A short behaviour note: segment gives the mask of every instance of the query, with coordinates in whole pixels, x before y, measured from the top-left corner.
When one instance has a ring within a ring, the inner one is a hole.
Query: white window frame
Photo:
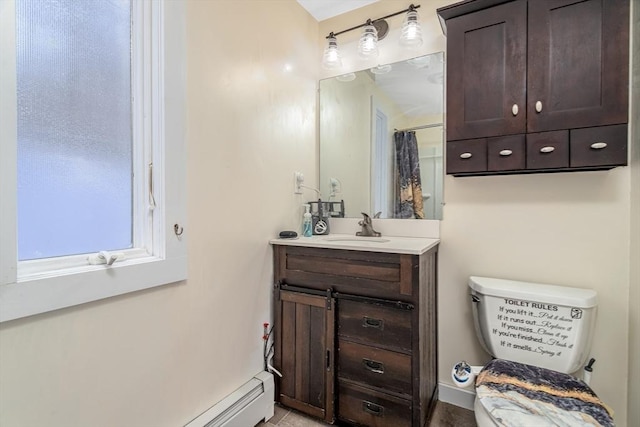
[[[143,126],[134,125],[134,161],[139,163],[135,170],[145,169],[145,179],[134,185],[134,221],[142,221],[145,225],[134,229],[134,249],[125,250],[126,258],[109,266],[87,264],[88,254],[19,262],[17,258],[17,150],[15,0],[1,0],[0,5],[0,153],[0,322],[12,320],[187,279],[186,200],[186,35],[185,2],[145,0],[134,0],[132,42],[135,52],[143,51],[145,55],[133,56],[134,121]],[[150,188],[153,188],[154,209],[150,208]],[[143,84],[136,84],[138,73],[143,73]],[[183,232],[179,237],[173,228],[176,224]],[[147,165],[153,162],[153,176],[149,172]],[[138,24],[143,31],[136,31]]]

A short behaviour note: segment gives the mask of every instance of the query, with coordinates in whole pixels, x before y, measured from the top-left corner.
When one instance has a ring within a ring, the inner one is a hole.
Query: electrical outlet
[[[304,184],[304,176],[302,172],[294,172],[294,194],[303,194],[302,187],[303,182]]]

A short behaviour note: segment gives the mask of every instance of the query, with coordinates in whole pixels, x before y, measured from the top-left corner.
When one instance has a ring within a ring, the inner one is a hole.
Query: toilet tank
[[[495,357],[542,367],[565,373],[573,373],[583,367],[589,354],[597,310],[597,294],[593,290],[482,277],[471,276],[469,282],[476,332],[481,343],[487,352]]]

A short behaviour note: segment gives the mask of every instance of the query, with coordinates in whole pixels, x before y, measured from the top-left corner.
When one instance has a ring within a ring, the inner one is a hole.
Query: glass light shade
[[[378,56],[378,41],[377,30],[373,25],[369,24],[370,25],[365,26],[362,34],[359,40],[358,47],[358,52],[360,57],[364,59],[375,58]]]
[[[400,45],[411,48],[419,47],[423,44],[422,31],[417,11],[412,10],[407,13],[401,29]]]
[[[338,49],[336,37],[331,36],[327,38],[328,42],[327,46],[324,51],[322,61],[322,67],[328,70],[333,70],[342,67],[342,62],[340,53]]]

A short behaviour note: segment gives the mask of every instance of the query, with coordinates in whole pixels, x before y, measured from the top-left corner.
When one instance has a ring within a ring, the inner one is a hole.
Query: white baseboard
[[[270,419],[274,414],[274,380],[272,374],[262,371],[257,374],[250,380],[235,391],[190,422],[184,427],[241,427],[254,426],[261,421]]]
[[[476,397],[475,392],[447,384],[439,383],[439,400],[443,402],[447,403],[473,411],[475,398]]]

